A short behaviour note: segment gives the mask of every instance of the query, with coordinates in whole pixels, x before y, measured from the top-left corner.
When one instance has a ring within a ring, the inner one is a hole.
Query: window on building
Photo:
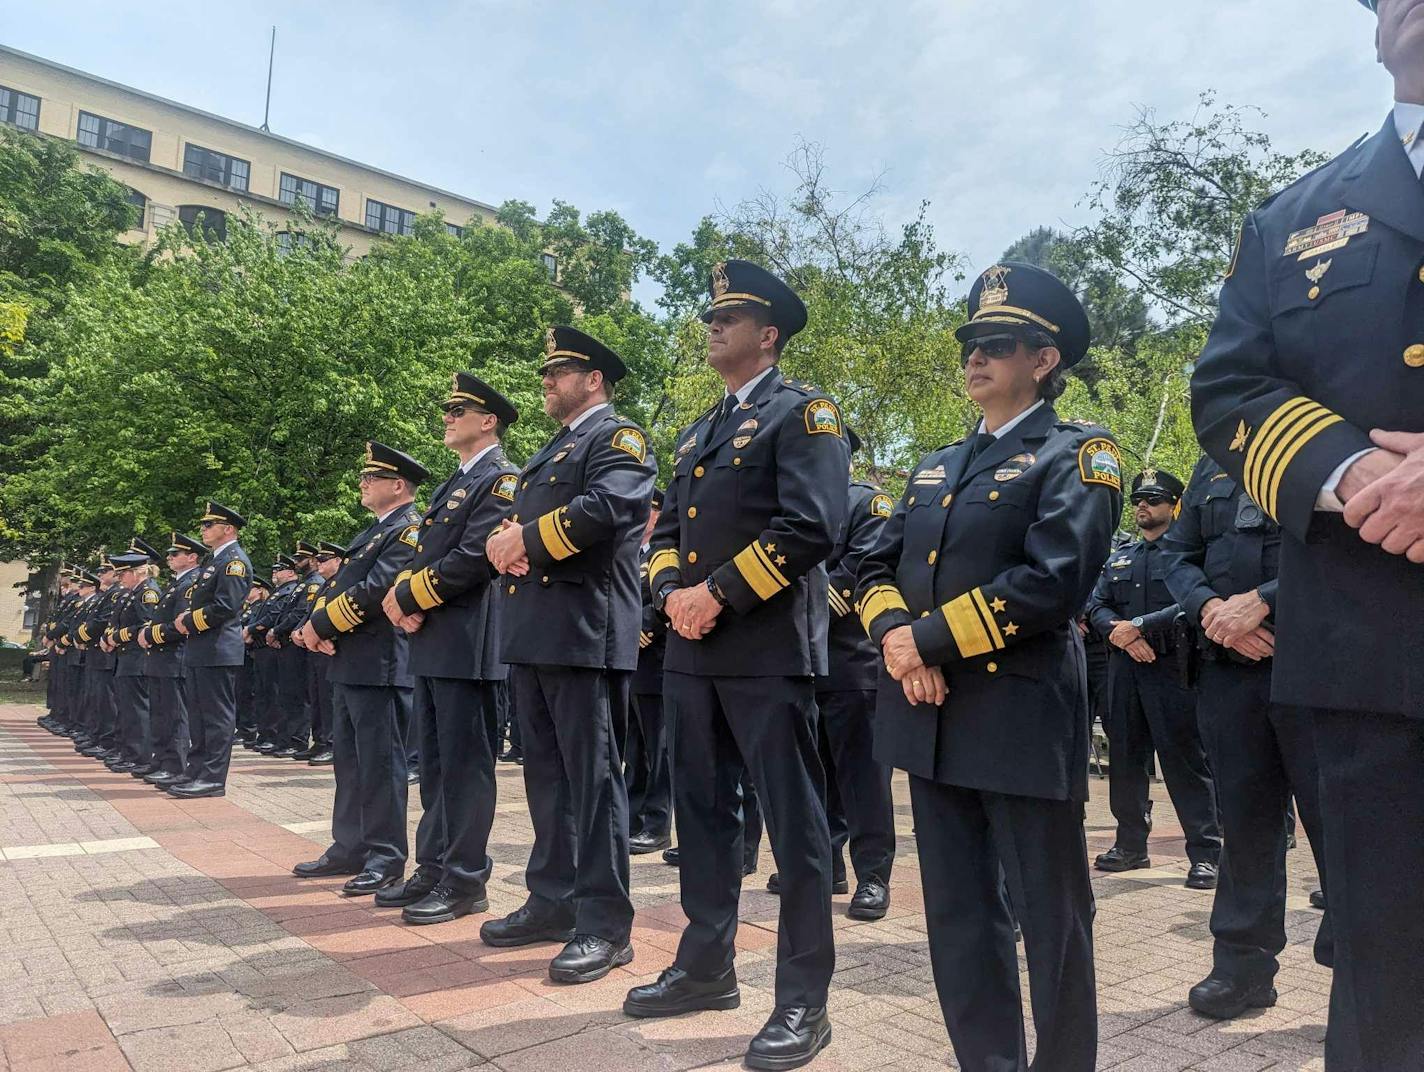
[[[127,197],[128,203],[136,207],[136,216],[131,228],[140,230],[144,229],[147,204],[147,197],[139,191],[130,188]]]
[[[38,122],[40,101],[37,97],[4,87],[0,85],[0,121],[25,129],[33,131],[38,129]]]
[[[284,256],[290,254],[295,248],[312,249],[315,245],[311,236],[300,231],[288,231],[279,231],[276,236],[279,255]]]
[[[210,206],[196,205],[185,205],[177,207],[180,222],[190,235],[194,235],[201,221],[201,228],[204,238],[210,242],[226,240],[226,213]]]
[[[446,222],[444,225],[447,233],[457,238],[462,238],[466,232],[464,227]]]
[[[244,192],[248,190],[250,166],[248,161],[188,143],[185,150],[183,171],[185,175]]]
[[[558,261],[555,255],[548,253],[542,253],[541,259],[545,269],[547,277],[550,282],[556,282],[558,273]]]
[[[150,159],[152,136],[150,131],[82,111],[79,115],[77,138],[79,144],[99,149],[146,162]]]
[[[367,198],[365,224],[368,228],[392,234],[408,235],[413,233],[415,216],[413,212]]]
[[[287,173],[282,173],[279,182],[279,199],[282,203],[290,205],[302,203],[316,215],[322,216],[333,215],[337,213],[339,201],[339,192],[337,188],[325,185]]]

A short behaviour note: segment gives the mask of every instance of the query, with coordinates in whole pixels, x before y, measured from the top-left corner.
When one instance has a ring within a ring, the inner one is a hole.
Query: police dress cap
[[[429,470],[414,458],[403,452],[373,440],[367,443],[363,467],[361,471],[362,475],[373,475],[404,479],[413,484],[420,484],[428,478]]]
[[[191,552],[201,555],[206,553],[206,548],[199,539],[174,530],[170,534],[170,544],[168,548],[168,554]]]
[[[1180,500],[1185,487],[1182,481],[1166,471],[1149,467],[1134,476],[1131,488],[1131,497],[1134,498],[1140,494],[1162,495],[1174,501]]]
[[[346,548],[342,545],[327,541],[321,541],[318,545],[318,555],[330,556],[345,557],[346,553]]]
[[[703,322],[710,322],[714,313],[723,309],[752,308],[760,309],[769,316],[771,323],[779,329],[783,340],[788,339],[804,328],[807,322],[806,307],[795,291],[773,273],[750,261],[738,259],[731,259],[719,263],[713,268],[709,281],[710,306],[700,315]]]
[[[149,560],[148,555],[142,551],[125,553],[111,556],[109,560],[115,568],[122,570],[148,565]]]
[[[279,570],[290,570],[295,571],[296,567],[292,558],[283,553],[279,553],[270,567],[274,573]]]
[[[75,579],[82,585],[86,585],[98,587],[99,581],[97,577],[93,572],[82,570],[75,570],[74,575]]]
[[[163,555],[140,537],[134,536],[128,549],[128,554],[141,554],[154,563],[162,562]]]
[[[1039,267],[1021,262],[1004,262],[990,267],[975,280],[968,297],[969,322],[956,330],[956,338],[961,342],[996,334],[1015,334],[1040,333],[1050,338],[1060,352],[1064,367],[1072,367],[1084,357],[1092,339],[1086,311],[1073,291],[1053,274]]]
[[[554,325],[547,329],[545,335],[545,359],[538,369],[541,375],[552,367],[572,362],[585,370],[599,370],[609,382],[616,382],[626,375],[627,369],[622,359],[615,351],[578,329],[562,325]]]
[[[252,579],[252,586],[261,588],[270,592],[272,589],[272,584],[270,580],[259,575],[254,575]]]
[[[113,564],[112,556],[105,554],[100,559],[94,571],[97,574],[102,572],[115,570],[117,567]]]
[[[307,557],[315,557],[318,552],[317,546],[304,540],[297,540],[294,551],[291,557],[297,559]]]
[[[452,383],[450,395],[441,406],[445,410],[455,405],[472,404],[492,414],[505,425],[511,425],[517,422],[519,414],[517,409],[506,397],[473,374],[457,371],[452,374]]]
[[[228,524],[238,528],[244,527],[247,523],[245,518],[235,511],[213,500],[207,500],[205,512],[200,518],[200,522],[219,522]]]

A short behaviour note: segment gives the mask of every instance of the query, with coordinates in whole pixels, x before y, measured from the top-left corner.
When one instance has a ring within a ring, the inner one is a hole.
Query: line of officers
[[[346,546],[305,546],[264,602],[239,543],[242,515],[209,501],[199,542],[175,532],[163,590],[141,540],[97,577],[80,574],[48,631],[59,665],[48,723],[176,796],[221,795],[238,715],[239,672],[250,646],[257,749],[334,761],[336,786],[331,847],[295,874],[348,877],[342,892],[400,908],[409,924],[437,923],[487,909],[499,717],[512,704],[523,739],[525,787],[534,831],[525,905],[480,929],[489,946],[561,943],[548,972],[559,983],[590,982],[633,960],[629,854],[667,848],[675,822],[685,928],[673,966],[627,994],[625,1012],[647,1018],[739,1005],[734,953],[739,893],[764,823],[777,867],[769,887],[781,896],[774,1010],[746,1052],[750,1068],[785,1069],[809,1062],[832,1037],[826,999],[834,962],[831,894],[849,890],[842,853],[848,843],[857,885],[847,914],[868,921],[886,916],[895,845],[890,768],[908,771],[935,984],[956,1055],[965,1069],[1028,1068],[1014,932],[1026,943],[1038,1069],[1093,1069],[1097,1043],[1091,891],[1083,828],[1091,736],[1082,618],[1110,642],[1112,797],[1119,843],[1097,863],[1110,871],[1147,866],[1147,767],[1154,744],[1188,835],[1191,886],[1217,886],[1214,966],[1190,1002],[1217,1017],[1268,1004],[1284,934],[1286,813],[1293,792],[1318,856],[1317,800],[1309,794],[1309,742],[1287,732],[1267,695],[1277,531],[1232,479],[1205,459],[1186,489],[1160,470],[1138,474],[1132,492],[1143,542],[1112,550],[1124,490],[1120,450],[1106,429],[1059,418],[1052,405],[1090,341],[1080,302],[1053,274],[1024,263],[995,264],[975,281],[960,336],[965,389],[985,414],[974,434],[921,459],[898,500],[849,476],[856,440],[832,398],[780,371],[782,348],[807,322],[803,302],[779,277],[745,260],[718,264],[709,282],[708,361],[725,382],[723,400],[679,433],[664,493],[643,431],[613,408],[624,365],[615,351],[572,327],[549,328],[540,372],[545,410],[560,430],[519,469],[499,446],[518,411],[485,380],[457,371],[443,406],[444,442],[461,460],[418,510],[413,499],[431,474],[409,454],[371,441],[358,476],[371,524]],[[1160,638],[1167,618],[1201,654],[1201,727]],[[409,750],[417,752],[422,814],[409,876],[405,817]],[[111,649],[117,658],[111,701],[102,682]],[[149,679],[147,705],[126,678]]]

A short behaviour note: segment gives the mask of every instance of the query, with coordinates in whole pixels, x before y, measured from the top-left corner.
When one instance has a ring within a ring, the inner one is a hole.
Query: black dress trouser
[[[1093,1072],[1096,1058],[1097,1018],[1092,931],[1094,906],[1087,863],[1082,802],[1041,799],[969,789],[911,776],[910,788],[921,870],[932,969],[944,1020],[960,1066],[968,1072]],[[1021,924],[1027,961],[1036,1045],[1032,1066],[1027,1060],[1013,917]],[[1005,885],[1014,906],[1012,917],[1003,895]]]
[[[151,705],[147,678],[141,674],[116,675],[114,685],[115,693],[117,746],[124,761],[140,765],[152,764],[153,748],[151,729]]]
[[[520,727],[524,754],[523,774],[535,840],[526,871],[531,910],[543,918],[619,945],[627,941],[634,912],[630,894],[628,808],[619,743],[625,736],[630,698],[631,672],[590,668],[515,664],[510,671],[514,705]]]
[[[890,768],[873,759],[873,725],[876,691],[872,690],[816,692],[820,749],[827,769],[828,805],[833,863],[842,860],[842,849],[848,842],[852,867],[859,883],[874,880],[888,886],[895,853],[895,832]]]
[[[776,861],[781,889],[775,998],[777,1005],[824,1007],[835,957],[831,918],[831,847],[824,806],[825,778],[818,749],[816,708],[811,677],[705,677],[668,671],[664,675],[664,699],[674,711],[675,816],[680,854],[681,903],[689,921],[680,941],[675,964],[696,979],[719,977],[733,967],[744,851],[743,772],[749,769]]]
[[[440,873],[440,881],[461,893],[482,896],[493,868],[487,850],[496,808],[495,759],[491,729],[496,719],[498,683],[463,679],[416,676],[413,700],[420,741],[420,795],[423,812],[416,833],[416,863]]]
[[[658,693],[639,693],[634,695],[628,737],[626,764],[630,774],[628,785],[630,816],[630,830],[662,837],[670,832],[672,812],[672,783],[668,736],[662,695]]]
[[[412,691],[410,687],[332,683],[334,702],[333,768],[336,783],[332,823],[333,846],[326,852],[327,858],[391,877],[401,877],[408,856],[407,815],[408,786],[403,727],[407,723]]]
[[[165,772],[180,775],[185,772],[190,746],[190,734],[186,685],[183,677],[156,677],[148,677],[154,766]]]
[[[229,767],[236,717],[236,666],[195,666],[190,669],[190,690],[189,699],[191,743],[186,772],[188,780],[225,784]]]
[[[312,716],[309,704],[308,662],[317,658],[327,660],[289,642],[276,652],[275,661],[277,680],[277,716],[274,741],[282,748],[306,749],[310,743]]]

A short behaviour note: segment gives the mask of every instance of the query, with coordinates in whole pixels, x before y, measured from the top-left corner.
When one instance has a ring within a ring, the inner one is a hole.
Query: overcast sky
[[[1354,0],[905,0],[778,0],[662,3],[486,2],[339,3],[251,0],[235,5],[153,2],[132,6],[105,2],[27,4],[0,32],[11,46],[240,121],[261,123],[269,26],[278,25],[271,126],[275,132],[487,202],[521,197],[545,212],[556,197],[584,209],[613,208],[665,248],[687,237],[702,214],[767,188],[784,192],[790,184],[782,162],[800,139],[823,145],[833,187],[855,193],[883,173],[879,211],[893,228],[927,198],[940,243],[981,268],[1032,226],[1082,223],[1082,199],[1138,106],[1165,118],[1190,116],[1200,91],[1265,109],[1263,125],[1280,149],[1318,148],[1333,153],[1380,125],[1392,99],[1389,79],[1373,58],[1373,17]]]

